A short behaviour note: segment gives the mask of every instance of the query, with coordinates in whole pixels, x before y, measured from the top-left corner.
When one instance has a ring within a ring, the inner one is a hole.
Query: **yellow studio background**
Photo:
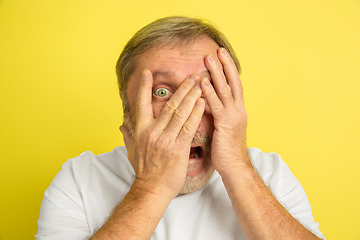
[[[320,0],[288,1],[282,0],[164,1],[131,1],[119,0],[97,1],[91,0],[33,1],[1,0],[0,5],[0,104],[1,108],[0,127],[1,133],[0,202],[0,240],[16,239],[32,239],[37,231],[37,221],[44,192],[65,161],[87,150],[100,154],[124,143],[118,128],[122,120],[121,103],[118,96],[114,65],[125,43],[138,29],[157,18],[173,15],[199,16],[211,20],[227,35],[237,53],[241,63],[246,105],[249,116],[248,145],[280,154],[306,190],[312,207],[315,220],[320,223],[320,228],[329,240],[360,240],[360,173],[360,158],[358,154],[360,113],[360,0]]]

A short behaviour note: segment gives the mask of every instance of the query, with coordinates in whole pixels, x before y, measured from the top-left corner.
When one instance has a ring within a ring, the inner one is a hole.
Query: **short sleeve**
[[[40,216],[38,222],[38,232],[35,236],[37,240],[65,240],[63,239],[71,240],[88,239],[90,236],[90,232],[85,211],[84,210],[81,193],[78,191],[77,186],[72,169],[72,161],[70,160],[64,164],[62,169],[54,179],[45,193],[40,210]]]
[[[313,217],[310,204],[304,189],[300,183],[297,179],[291,172],[286,164],[284,163],[282,174],[282,185],[280,193],[278,197],[279,202],[283,205],[292,216],[305,227],[314,234],[323,239],[325,239],[324,235],[320,232],[318,223],[316,223]]]
[[[319,224],[315,222],[312,214],[311,209],[306,193],[300,183],[292,173],[289,168],[281,158],[279,154],[273,153],[264,153],[260,150],[256,148],[249,148],[248,152],[254,167],[259,175],[275,197],[294,218],[306,228],[314,234],[323,239],[326,239],[319,229]]]

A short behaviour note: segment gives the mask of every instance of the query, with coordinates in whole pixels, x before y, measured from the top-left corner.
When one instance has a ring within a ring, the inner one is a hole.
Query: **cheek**
[[[154,118],[157,118],[160,114],[161,110],[162,110],[166,103],[166,101],[162,102],[158,102],[154,103],[153,101],[152,105]]]

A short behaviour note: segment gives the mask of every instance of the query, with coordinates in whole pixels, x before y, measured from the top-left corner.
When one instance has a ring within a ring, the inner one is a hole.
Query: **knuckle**
[[[145,106],[145,102],[140,100],[139,99],[136,103],[137,108],[143,108]]]
[[[152,143],[156,143],[158,141],[159,135],[158,137],[158,132],[156,131],[150,131],[148,134],[147,141],[148,139],[148,142]]]
[[[192,132],[193,127],[192,124],[188,123],[190,122],[185,122],[183,126],[183,130],[187,133],[188,133]]]
[[[219,93],[223,95],[225,95],[231,93],[231,89],[230,85],[227,84],[226,87],[223,88],[219,90]]]
[[[216,104],[212,106],[212,110],[216,112],[218,112],[222,111],[223,107],[221,103],[222,102],[217,102]]]
[[[161,136],[158,140],[157,138],[156,145],[158,147],[165,148],[169,146],[169,144],[168,139],[166,139],[162,137]]]
[[[243,85],[240,79],[239,78],[236,82],[238,88],[242,90],[243,90]]]
[[[176,103],[170,99],[170,101],[169,99],[166,103],[166,107],[172,111],[175,111],[177,108]]]
[[[176,110],[175,108],[174,115],[175,115],[181,118],[184,117],[184,114],[182,110],[178,108]]]

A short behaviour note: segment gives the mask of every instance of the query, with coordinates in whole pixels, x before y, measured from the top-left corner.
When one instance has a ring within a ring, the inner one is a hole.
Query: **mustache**
[[[198,144],[204,148],[202,148],[204,151],[204,158],[209,159],[211,159],[211,153],[212,137],[211,135],[198,131],[196,131],[195,135],[192,140],[193,145],[194,144]]]
[[[205,133],[198,131],[196,131],[195,135],[192,140],[192,143],[197,144],[198,144],[202,145],[206,147],[211,146],[212,139],[211,136]]]

